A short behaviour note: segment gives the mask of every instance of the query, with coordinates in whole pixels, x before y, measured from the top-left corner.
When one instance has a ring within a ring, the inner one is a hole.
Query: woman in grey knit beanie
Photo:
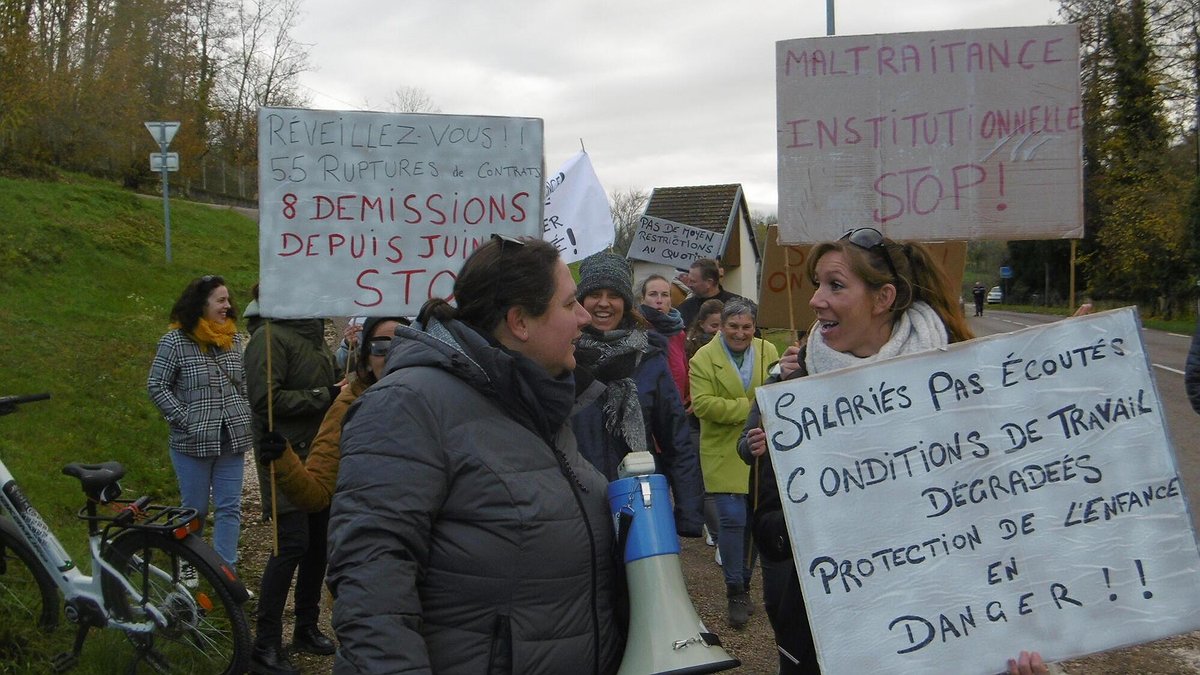
[[[691,440],[684,407],[666,360],[666,340],[651,330],[637,311],[632,292],[632,274],[627,259],[607,252],[591,256],[581,263],[577,297],[593,319],[576,343],[576,412],[571,419],[580,451],[609,480],[617,479],[617,467],[628,452],[647,451],[654,453],[658,471],[667,477],[674,493],[676,529],[681,536],[701,536],[703,487],[698,452]]]

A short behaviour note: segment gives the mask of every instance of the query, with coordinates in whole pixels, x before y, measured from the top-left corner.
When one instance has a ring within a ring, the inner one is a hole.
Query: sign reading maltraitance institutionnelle
[[[1074,24],[974,30],[796,39],[776,43],[777,129],[780,242],[798,245],[834,239],[852,227],[874,226],[900,241],[1074,238],[1082,237],[1082,123],[1078,31]]]

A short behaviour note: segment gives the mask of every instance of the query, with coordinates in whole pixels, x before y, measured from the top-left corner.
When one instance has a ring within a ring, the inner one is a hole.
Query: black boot
[[[296,651],[319,655],[331,655],[335,653],[336,647],[332,640],[328,637],[314,624],[302,627],[297,627],[294,632],[293,647]]]
[[[730,627],[737,629],[741,629],[748,623],[749,617],[750,604],[749,595],[741,584],[727,584],[728,612],[727,620]]]
[[[251,655],[250,664],[250,672],[259,675],[300,675],[300,671],[294,666],[283,649],[279,639],[264,643],[256,643]]]

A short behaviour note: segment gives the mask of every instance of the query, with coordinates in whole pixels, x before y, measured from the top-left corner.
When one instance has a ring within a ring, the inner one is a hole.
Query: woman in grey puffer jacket
[[[465,264],[454,287],[458,310],[437,299],[426,304],[419,319],[424,332],[401,326],[387,365],[389,374],[366,391],[347,415],[342,436],[342,455],[331,517],[329,581],[335,597],[334,625],[341,643],[334,673],[433,673],[610,674],[619,666],[622,637],[613,617],[616,589],[611,520],[605,497],[606,480],[579,455],[566,421],[574,402],[573,343],[589,316],[574,299],[575,285],[553,246],[537,240],[519,244],[495,238],[479,248]]]

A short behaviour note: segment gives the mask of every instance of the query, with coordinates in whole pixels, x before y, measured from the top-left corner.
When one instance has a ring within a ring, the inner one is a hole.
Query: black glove
[[[280,458],[284,453],[288,446],[288,442],[286,438],[278,432],[273,431],[268,433],[260,440],[258,456],[261,464],[268,464]]]

